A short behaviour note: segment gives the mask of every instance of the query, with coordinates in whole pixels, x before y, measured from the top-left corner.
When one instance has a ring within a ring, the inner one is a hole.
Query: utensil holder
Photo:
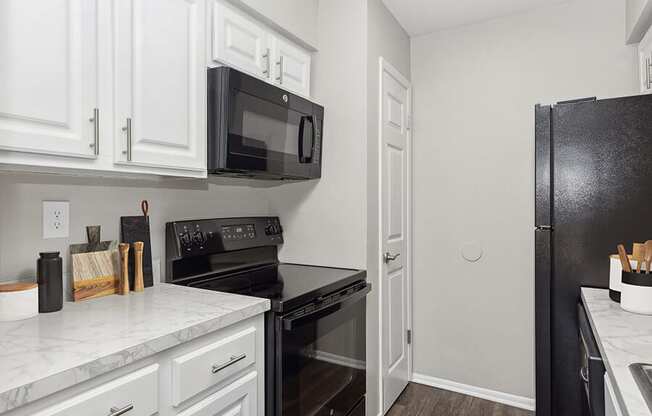
[[[610,256],[609,288],[609,295],[612,300],[619,303],[621,302],[622,282],[622,266],[618,254],[614,254]],[[632,270],[635,270],[637,265],[637,261],[633,259],[630,254],[628,257]]]
[[[621,308],[629,312],[646,315],[652,315],[652,274],[629,272],[622,271],[621,298],[620,304]]]

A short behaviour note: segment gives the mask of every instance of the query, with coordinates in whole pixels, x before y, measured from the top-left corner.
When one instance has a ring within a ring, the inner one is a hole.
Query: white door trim
[[[412,300],[413,232],[413,146],[412,139],[413,135],[412,110],[412,86],[409,80],[403,75],[394,66],[381,56],[379,60],[378,101],[378,156],[378,187],[377,191],[378,199],[378,241],[377,266],[379,273],[378,285],[379,307],[378,311],[379,325],[378,343],[380,364],[379,379],[379,415],[384,415],[388,409],[384,409],[383,327],[383,281],[382,276],[383,270],[382,251],[384,246],[382,233],[383,229],[383,162],[383,72],[387,72],[406,87],[408,95],[408,110],[407,157],[408,167],[407,190],[408,194],[407,199],[407,230],[409,234],[407,240],[407,278],[408,300],[407,309],[408,313],[407,322],[407,328],[412,331]],[[412,332],[412,342],[408,347],[408,380],[413,379],[413,355],[414,333]]]

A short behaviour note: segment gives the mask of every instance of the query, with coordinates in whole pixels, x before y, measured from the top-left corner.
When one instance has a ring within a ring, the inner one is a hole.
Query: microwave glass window
[[[229,152],[284,162],[295,162],[299,160],[299,139],[312,134],[309,124],[300,122],[306,115],[281,105],[277,105],[238,90],[233,97],[234,101],[234,110],[231,114],[229,137]],[[304,135],[299,134],[302,126],[304,130]]]
[[[266,115],[246,110],[243,114],[242,137],[243,146],[256,147],[285,154],[298,154],[298,142],[296,139],[299,133],[299,126],[282,121]]]

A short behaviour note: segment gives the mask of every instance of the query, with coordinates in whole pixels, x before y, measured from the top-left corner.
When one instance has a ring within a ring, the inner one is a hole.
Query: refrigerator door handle
[[[535,231],[541,231],[539,232],[548,231],[552,231],[555,229],[550,225],[536,225],[535,227]]]

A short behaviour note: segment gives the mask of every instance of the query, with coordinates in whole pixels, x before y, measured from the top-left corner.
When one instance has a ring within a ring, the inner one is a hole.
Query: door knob
[[[383,259],[386,264],[387,264],[391,261],[393,261],[397,259],[400,255],[400,253],[395,254],[393,255],[388,252],[385,252],[383,256]]]

